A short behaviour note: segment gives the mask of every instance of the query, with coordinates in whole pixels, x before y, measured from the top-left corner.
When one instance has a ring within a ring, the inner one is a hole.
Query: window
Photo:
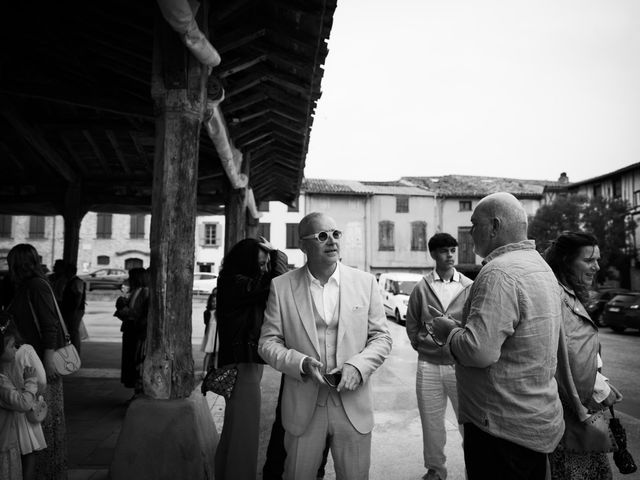
[[[634,193],[633,200],[634,198],[634,206],[640,206],[640,190],[636,190]]]
[[[41,238],[39,239],[45,238],[45,216],[31,216],[29,222],[29,238],[36,239]]]
[[[100,265],[109,265],[110,261],[110,257],[105,255],[101,255],[97,257],[97,264]]]
[[[299,197],[292,202],[292,205],[288,206],[288,212],[299,212]]]
[[[269,202],[267,201],[260,201],[258,204],[258,211],[263,212],[268,212],[269,210]]]
[[[218,231],[218,223],[205,223],[204,226],[204,234],[203,245],[208,246],[219,246],[220,242]]]
[[[594,197],[598,197],[601,196],[602,192],[602,187],[600,183],[593,185],[592,190],[593,195]]]
[[[145,236],[145,217],[144,213],[139,215],[130,215],[130,239],[143,239]]]
[[[286,249],[292,249],[299,248],[299,240],[298,223],[286,223]]]
[[[112,214],[108,213],[97,213],[97,239],[110,239],[112,235]]]
[[[471,234],[471,227],[458,227],[458,264],[475,264],[476,258],[473,247],[473,240]]]
[[[427,251],[426,228],[426,222],[422,221],[415,221],[411,223],[411,251]]]
[[[613,181],[613,191],[612,193],[614,198],[620,198],[622,195],[622,178],[618,178]]]
[[[472,209],[472,203],[470,200],[466,200],[464,201],[459,201],[459,211],[471,211]]]
[[[379,251],[394,251],[394,223],[390,221],[380,221],[379,224]]]
[[[11,238],[12,234],[12,215],[0,215],[0,238]]]
[[[125,269],[128,270],[135,268],[142,268],[143,266],[143,260],[138,258],[129,258],[125,260],[124,265]]]
[[[405,213],[409,212],[409,197],[407,196],[396,196],[396,213]]]
[[[258,235],[265,238],[268,241],[270,241],[270,224],[268,223],[258,223]]]

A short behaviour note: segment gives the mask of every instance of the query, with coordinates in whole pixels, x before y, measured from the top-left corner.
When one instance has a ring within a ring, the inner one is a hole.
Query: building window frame
[[[206,247],[216,247],[220,246],[219,229],[219,222],[207,222],[203,224],[203,240],[202,245]]]
[[[409,196],[407,195],[398,195],[395,197],[396,203],[396,213],[409,213]]]
[[[13,219],[12,215],[6,215],[2,214],[4,215],[0,215],[0,238],[12,238],[12,227]]]
[[[460,200],[459,203],[459,210],[460,212],[467,211],[472,211],[472,201],[470,200]]]
[[[98,213],[96,220],[97,220],[96,227],[96,239],[112,239],[112,227],[113,215],[110,213]]]
[[[378,227],[379,236],[378,240],[378,251],[395,251],[395,225],[393,221],[384,220],[379,222]]]
[[[31,215],[29,218],[29,239],[45,239],[45,216]]]
[[[473,240],[471,234],[471,227],[458,227],[458,246],[457,250],[458,256],[458,263],[471,265],[476,263],[476,256],[473,247]]]
[[[145,239],[145,222],[146,216],[143,214],[134,214],[130,216],[130,239]]]
[[[427,251],[427,237],[426,233],[427,229],[427,222],[423,221],[412,221],[411,224],[411,251]]]
[[[299,228],[299,223],[286,223],[286,245],[285,243],[287,249],[296,249],[300,247]]]
[[[257,235],[264,238],[268,241],[270,242],[271,240],[270,234],[271,228],[270,229],[271,225],[270,223],[265,223],[259,222],[257,226]]]

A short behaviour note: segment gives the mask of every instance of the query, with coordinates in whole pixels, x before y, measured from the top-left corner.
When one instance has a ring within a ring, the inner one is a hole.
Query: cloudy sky
[[[640,161],[640,0],[351,0],[338,0],[322,86],[323,94],[316,111],[305,172],[307,177],[371,180],[393,180],[403,176],[461,174],[555,180],[564,170],[572,181],[583,180]]]

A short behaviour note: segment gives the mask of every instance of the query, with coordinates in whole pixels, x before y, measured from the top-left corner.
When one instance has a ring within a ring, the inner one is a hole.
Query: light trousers
[[[317,404],[312,418],[305,432],[299,436],[295,436],[285,431],[284,441],[286,453],[284,480],[315,480],[320,465],[323,457],[323,451],[328,440],[335,468],[336,480],[367,480],[369,476],[371,449],[371,432],[364,434],[359,433],[351,424],[340,401],[334,402],[330,399],[322,406]]]
[[[430,363],[426,361],[418,360],[416,382],[417,402],[421,420],[423,436],[423,456],[425,468],[435,470],[443,480],[447,478],[447,471],[445,466],[446,460],[444,449],[446,442],[445,414],[447,405],[447,397],[451,402],[457,418],[458,412],[458,399],[456,383],[455,369],[454,365],[439,365]],[[462,434],[461,425],[459,428]]]

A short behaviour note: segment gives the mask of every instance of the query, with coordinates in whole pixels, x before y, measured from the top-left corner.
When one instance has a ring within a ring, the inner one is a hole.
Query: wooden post
[[[155,22],[152,94],[156,108],[156,144],[152,198],[152,216],[150,242],[151,258],[151,278],[146,351],[143,372],[144,395],[132,402],[127,412],[114,454],[109,476],[113,480],[159,480],[181,478],[204,480],[214,477],[214,456],[218,440],[216,428],[204,396],[195,387],[191,337],[192,284],[193,278],[197,183],[200,125],[205,107],[207,70],[191,56],[164,19],[157,13]],[[206,25],[206,0],[199,9],[198,24]]]
[[[193,277],[198,161],[200,126],[205,107],[207,71],[188,52],[165,21],[158,21],[154,49],[154,68],[152,92],[156,108],[156,144],[152,198],[152,217],[150,237],[151,263],[151,287],[148,338],[143,380],[145,394],[156,399],[169,399],[186,398],[194,390],[193,361],[191,339],[192,281]]]
[[[69,185],[65,196],[63,212],[64,226],[63,255],[64,261],[76,265],[78,258],[80,230],[82,220],[87,211],[83,208],[82,193],[82,188],[80,184],[75,183]]]
[[[246,216],[245,197],[246,193],[244,188],[240,189],[230,189],[226,200],[225,211],[225,254],[239,241],[246,238]]]

